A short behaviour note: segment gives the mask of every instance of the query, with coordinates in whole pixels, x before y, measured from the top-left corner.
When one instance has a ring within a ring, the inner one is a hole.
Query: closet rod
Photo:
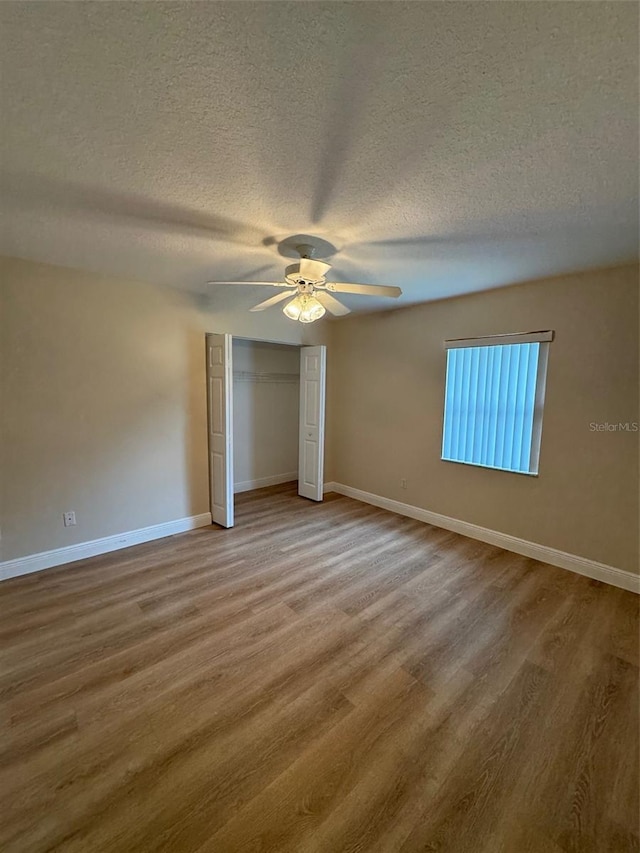
[[[293,373],[254,372],[250,371],[233,371],[233,377],[234,381],[254,382],[279,383],[285,383],[290,384],[299,382],[299,373]]]

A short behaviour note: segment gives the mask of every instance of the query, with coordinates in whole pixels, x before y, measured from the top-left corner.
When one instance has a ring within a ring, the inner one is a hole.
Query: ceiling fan
[[[314,248],[311,244],[300,244],[295,247],[300,257],[300,261],[286,267],[284,281],[276,282],[254,281],[212,281],[207,284],[267,286],[287,289],[249,309],[253,312],[263,311],[289,298],[282,311],[288,318],[303,323],[311,323],[321,318],[328,311],[335,316],[340,316],[350,313],[350,309],[332,295],[334,293],[344,293],[396,298],[402,294],[400,287],[330,282],[326,280],[326,275],[331,268],[331,264],[313,258]]]

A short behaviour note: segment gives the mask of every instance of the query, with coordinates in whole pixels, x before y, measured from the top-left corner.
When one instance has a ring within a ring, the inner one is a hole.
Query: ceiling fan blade
[[[350,309],[343,304],[329,293],[325,291],[316,290],[313,294],[318,300],[329,312],[335,316],[342,316],[350,313]]]
[[[290,292],[281,292],[251,308],[250,311],[255,312],[262,311],[277,304],[278,303],[286,299],[290,298],[291,294]]]
[[[313,281],[320,280],[331,267],[331,264],[309,258],[302,257],[300,261],[299,266],[299,275],[303,278]]]
[[[288,287],[291,286],[284,282],[264,281],[208,281],[207,284],[212,285],[238,285],[261,286]]]
[[[398,287],[392,286],[374,285],[370,285],[347,283],[328,283],[326,285],[326,289],[333,292],[344,293],[349,293],[373,296],[398,298],[402,293],[402,290]]]

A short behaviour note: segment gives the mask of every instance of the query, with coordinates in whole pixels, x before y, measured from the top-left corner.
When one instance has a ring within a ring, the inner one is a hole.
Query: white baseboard
[[[324,492],[335,492],[366,503],[496,546],[591,578],[630,591],[640,594],[640,577],[630,572],[600,563],[575,555],[463,521],[370,493],[338,483],[325,483]]]
[[[466,522],[334,482],[328,482],[324,484],[324,493],[334,492],[438,527],[443,528],[570,571],[640,594],[640,576],[617,568]],[[176,520],[11,560],[0,562],[0,580],[11,578],[95,556],[212,524],[209,512]],[[286,482],[297,477],[297,473],[293,475],[284,475],[276,482]],[[251,481],[261,484],[250,487],[255,488],[278,483],[274,482]]]
[[[298,471],[290,473],[275,475],[258,479],[240,482],[234,484],[234,493],[239,493],[252,490],[293,481],[297,481],[298,477]]]
[[[211,515],[208,511],[202,514],[154,525],[136,530],[113,535],[90,541],[76,544],[11,560],[0,562],[0,581],[6,579],[81,560],[138,544],[162,538],[212,524]]]

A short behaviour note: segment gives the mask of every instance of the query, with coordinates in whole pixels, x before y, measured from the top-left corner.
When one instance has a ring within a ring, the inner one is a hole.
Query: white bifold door
[[[317,501],[323,500],[323,484],[325,415],[326,373],[326,347],[322,346],[301,347],[300,382],[299,449],[298,495]]]
[[[213,522],[227,528],[234,527],[233,428],[233,397],[232,336],[225,334],[206,334],[209,471],[210,503]],[[323,484],[325,416],[326,363],[326,346],[301,347],[300,382],[298,495],[317,501],[323,500]]]
[[[225,334],[206,334],[208,422],[209,480],[211,513],[213,522],[227,528],[233,527],[234,521],[233,472],[233,388],[232,361],[232,336]]]

